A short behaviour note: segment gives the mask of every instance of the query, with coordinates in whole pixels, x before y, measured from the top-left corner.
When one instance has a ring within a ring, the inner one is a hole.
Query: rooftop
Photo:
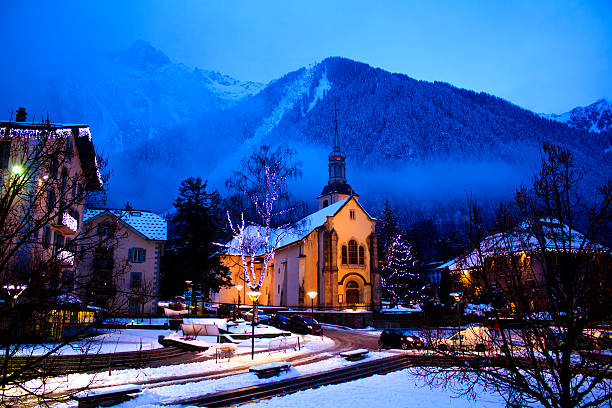
[[[124,209],[86,209],[84,217],[84,223],[87,223],[106,214],[114,217],[135,230],[149,240],[163,241],[167,240],[167,221],[160,216],[150,211],[140,210],[133,210],[129,211]]]

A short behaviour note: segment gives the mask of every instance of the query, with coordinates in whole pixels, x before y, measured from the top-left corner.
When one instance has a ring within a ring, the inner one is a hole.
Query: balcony
[[[78,221],[67,212],[65,211],[58,215],[57,221],[54,225],[62,234],[67,235],[72,235],[76,233],[78,228]]]
[[[74,265],[74,255],[72,252],[65,250],[61,250],[63,251],[58,252],[57,257],[58,261],[64,266],[66,267],[70,267]]]

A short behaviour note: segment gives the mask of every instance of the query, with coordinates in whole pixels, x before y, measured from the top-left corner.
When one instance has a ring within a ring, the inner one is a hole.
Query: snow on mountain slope
[[[553,120],[564,123],[572,127],[598,133],[612,129],[612,103],[605,99],[600,99],[594,103],[585,107],[577,107],[568,112],[561,114],[542,114],[540,116]]]

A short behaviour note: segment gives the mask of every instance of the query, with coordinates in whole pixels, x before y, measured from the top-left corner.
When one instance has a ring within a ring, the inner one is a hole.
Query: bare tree
[[[523,406],[536,402],[545,407],[579,407],[598,406],[612,400],[610,377],[612,361],[609,355],[595,350],[603,345],[597,339],[597,329],[606,324],[612,310],[610,249],[597,241],[597,237],[608,236],[612,202],[610,184],[601,188],[597,205],[585,206],[580,191],[580,174],[575,170],[570,152],[558,147],[544,144],[542,166],[530,189],[524,187],[518,190],[512,206],[500,206],[496,221],[496,233],[489,233],[480,218],[477,207],[472,207],[469,229],[472,252],[457,260],[453,266],[464,289],[464,298],[471,298],[501,293],[505,304],[491,309],[492,317],[487,327],[466,329],[449,339],[434,341],[432,346],[455,367],[449,368],[433,367],[421,370],[433,383],[453,383],[462,393],[476,393],[479,386],[494,389],[504,398],[508,406]]]
[[[11,406],[31,397],[42,404],[53,400],[52,394],[57,390],[46,383],[46,378],[57,373],[60,367],[53,367],[53,358],[57,351],[69,343],[86,348],[86,342],[71,343],[82,338],[92,330],[94,312],[102,319],[113,308],[95,308],[95,300],[84,288],[93,277],[78,267],[85,253],[94,251],[100,244],[98,233],[82,227],[84,203],[100,198],[109,175],[104,170],[107,163],[95,154],[88,127],[79,126],[64,126],[52,124],[48,121],[39,124],[14,122],[0,122],[0,348],[0,405]],[[111,234],[104,238],[104,243],[111,247],[117,238]]]

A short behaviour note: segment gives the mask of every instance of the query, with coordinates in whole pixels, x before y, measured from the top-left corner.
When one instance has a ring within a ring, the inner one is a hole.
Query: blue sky
[[[451,1],[447,2],[373,1],[145,1],[139,2],[106,0],[95,2],[74,1],[42,2],[27,1],[5,2],[0,7],[0,36],[3,40],[2,49],[14,58],[17,64],[25,64],[46,54],[82,53],[91,50],[120,50],[128,47],[136,40],[144,40],[166,53],[172,60],[190,66],[216,70],[240,79],[266,82],[293,70],[331,56],[344,56],[395,72],[405,73],[417,79],[446,81],[457,86],[491,93],[538,112],[564,112],[577,105],[589,104],[602,97],[612,98],[612,1]]]

